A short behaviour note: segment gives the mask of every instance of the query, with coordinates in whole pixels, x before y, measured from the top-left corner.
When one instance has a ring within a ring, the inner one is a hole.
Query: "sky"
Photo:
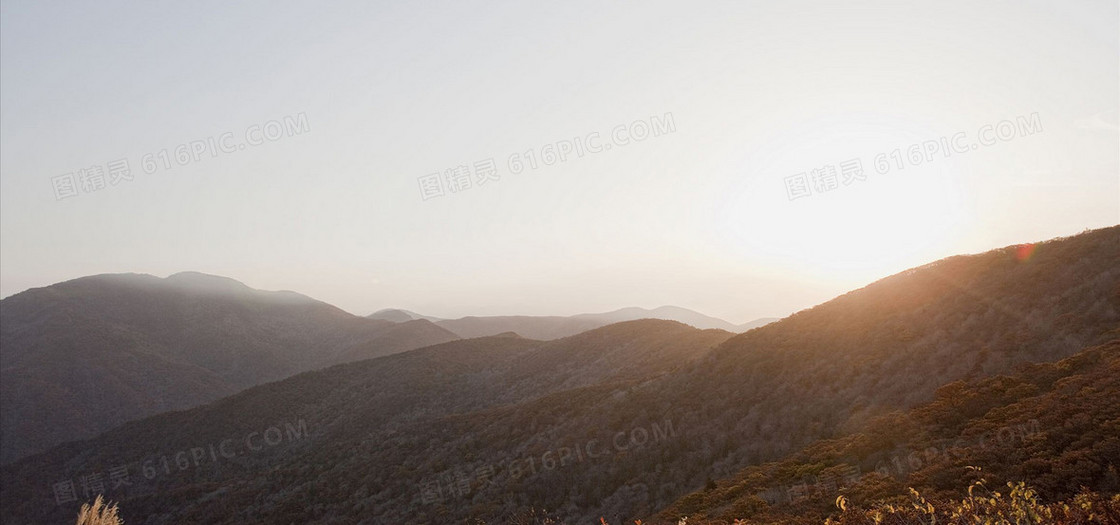
[[[672,304],[738,322],[796,312],[896,272],[949,256],[1067,235],[1120,223],[1120,47],[1118,2],[659,2],[39,2],[6,0],[0,4],[0,297],[90,274],[134,272],[163,276],[190,270],[227,276],[264,290],[295,290],[361,315],[395,306],[441,317],[512,314],[560,315]]]

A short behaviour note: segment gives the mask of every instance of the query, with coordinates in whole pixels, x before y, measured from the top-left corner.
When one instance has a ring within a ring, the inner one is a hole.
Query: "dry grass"
[[[98,495],[92,505],[88,503],[82,505],[79,513],[76,525],[122,525],[123,521],[118,517],[118,508],[116,504],[110,506],[104,503],[101,495]]]

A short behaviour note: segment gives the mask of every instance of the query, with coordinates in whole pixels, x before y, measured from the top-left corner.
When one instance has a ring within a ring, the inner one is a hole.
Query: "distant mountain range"
[[[684,308],[672,306],[663,306],[655,309],[631,307],[603,313],[593,313],[570,316],[471,316],[455,319],[444,319],[418,314],[404,309],[384,309],[369,315],[368,318],[396,322],[415,320],[428,320],[464,338],[481,337],[507,332],[513,332],[525,337],[543,340],[557,339],[618,322],[645,319],[673,320],[701,329],[716,329],[739,333],[774,322],[779,318],[764,318],[738,325]]]
[[[1056,427],[1022,446],[961,455],[988,470],[1046,488],[1042,497],[1060,496],[1082,487],[1115,494],[1118,459],[1115,342],[1120,334],[1120,226],[1035,244],[1030,251],[1011,246],[979,254],[952,257],[896,274],[766,326],[737,335],[652,319],[613,324],[556,340],[537,341],[512,334],[454,341],[305,373],[248,389],[210,404],[130,422],[90,439],[66,443],[0,467],[0,505],[11,522],[54,523],[73,518],[80,501],[59,502],[53,489],[63,482],[114,471],[130,475],[129,484],[105,489],[128,523],[511,523],[540,508],[563,523],[677,520],[687,511],[710,517],[795,516],[789,523],[812,523],[816,512],[830,513],[820,499],[772,509],[756,493],[840,465],[849,455],[874,464],[902,446],[1000,431],[998,425],[1021,425],[1033,417]],[[848,493],[855,505],[906,487],[875,472],[863,472],[853,481],[862,491]],[[906,482],[937,488],[969,476],[960,463],[937,463]]]
[[[91,437],[125,422],[163,412],[194,407],[255,385],[337,363],[380,356],[457,339],[455,335],[424,320],[397,324],[354,316],[330,305],[293,292],[256,291],[235,280],[186,271],[163,279],[138,273],[91,276],[26,291],[0,301],[0,399],[4,407],[0,421],[0,460],[7,462],[65,441]]]
[[[509,333],[540,340],[559,339],[620,321],[650,318],[677,320],[700,328],[724,327],[732,332],[739,327],[683,308],[665,307],[654,310],[630,308],[608,313],[561,317],[468,317],[449,321],[402,310],[384,310],[363,319],[296,292],[255,290],[234,279],[184,271],[163,279],[145,274],[112,274],[91,276],[26,291],[0,301],[0,400],[5,405],[0,425],[0,462],[5,463],[68,440],[90,437],[128,421],[163,412],[191,408],[259,384],[335,364],[373,358],[453,340]]]

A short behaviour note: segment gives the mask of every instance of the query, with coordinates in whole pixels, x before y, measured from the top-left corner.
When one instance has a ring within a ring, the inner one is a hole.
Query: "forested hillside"
[[[130,475],[130,484],[108,492],[110,498],[127,502],[121,509],[127,523],[141,516],[162,516],[160,523],[204,522],[265,523],[313,510],[290,495],[309,491],[334,510],[352,500],[378,509],[378,514],[414,510],[409,502],[419,497],[420,482],[441,473],[444,466],[470,461],[454,448],[444,448],[437,443],[459,426],[460,414],[507,414],[533,410],[536,403],[574,403],[582,389],[593,391],[618,378],[655,377],[697,359],[733,334],[716,330],[698,330],[675,322],[648,320],[613,325],[568,338],[544,343],[509,335],[456,341],[408,352],[301,374],[286,380],[259,386],[212,404],[184,412],[173,412],[128,424],[89,441],[70,443],[3,468],[3,508],[12,515],[39,523],[57,520],[76,511],[76,502],[58,503],[51,490],[58,481],[73,480],[80,495],[83,476],[99,473],[107,483],[109,471],[119,467]],[[500,439],[511,441],[533,430],[529,427]],[[195,505],[197,497],[214,504]]]
[[[818,523],[841,514],[834,504],[840,495],[854,508],[876,508],[885,503],[909,508],[911,487],[929,501],[957,501],[967,498],[969,484],[982,480],[992,490],[1007,492],[1007,483],[1023,482],[1037,491],[1041,502],[1069,501],[1084,490],[1110,495],[1120,493],[1120,340],[1084,350],[1060,362],[1030,365],[1018,373],[968,382],[958,381],[938,389],[934,402],[874,419],[857,432],[837,439],[819,441],[780,461],[753,466],[684,497],[662,512],[660,517],[671,522],[684,515],[700,521],[708,518],[747,519],[765,523]]]
[[[654,516],[687,495],[749,467],[780,460],[810,444],[863,431],[883,418],[933,402],[939,387],[1014,372],[1032,363],[1052,363],[1116,338],[1120,314],[1120,227],[1022,247],[1014,246],[975,255],[954,257],[892,276],[775,323],[737,336],[661,321],[622,323],[545,344],[508,336],[461,341],[305,374],[255,388],[205,407],[135,422],[90,441],[66,445],[2,469],[5,484],[19,487],[3,500],[17,518],[40,522],[74,511],[51,500],[51,483],[128,461],[140,473],[146,458],[172,457],[169,472],[119,491],[123,516],[147,516],[147,523],[323,523],[365,520],[372,523],[444,523],[476,520],[502,524],[534,507],[572,524],[606,517],[611,523]],[[175,454],[274,428],[277,445],[222,461],[203,460],[177,472]],[[290,441],[283,425],[305,420],[307,432]],[[888,437],[904,430],[889,424],[874,431]],[[687,510],[723,509],[719,499]]]
[[[244,388],[332,364],[398,352],[456,339],[454,335],[424,320],[401,324],[362,318],[297,293],[256,291],[235,280],[197,273],[179,273],[165,279],[139,274],[98,275],[29,290],[0,301],[0,401],[3,405],[0,456],[4,463],[69,439],[89,438],[124,422],[171,410],[188,408],[238,392]]]

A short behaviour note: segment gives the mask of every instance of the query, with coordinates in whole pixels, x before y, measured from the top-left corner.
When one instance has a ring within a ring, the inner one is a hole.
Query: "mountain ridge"
[[[844,435],[894,411],[911,409],[935,399],[937,390],[953,382],[1012,373],[1017,367],[1061,360],[1086,347],[1115,339],[1120,313],[1120,226],[1038,244],[1031,259],[1021,259],[1014,249],[997,249],[975,256],[952,258],[880,280],[767,326],[738,335],[701,331],[670,321],[632,321],[552,342],[499,337],[454,341],[406,353],[340,365],[253,388],[214,404],[135,422],[88,441],[69,444],[0,469],[15,491],[2,496],[16,517],[45,521],[52,511],[71,516],[73,509],[52,506],[49,484],[145,451],[174,453],[225,435],[240,435],[298,417],[306,419],[312,440],[160,481],[159,491],[119,498],[133,516],[161,516],[153,522],[327,522],[359,514],[374,522],[444,523],[475,518],[506,523],[531,507],[552,509],[562,520],[583,523],[603,517],[650,517],[712,480],[781,458],[819,440]],[[486,472],[486,479],[468,478],[467,493],[447,493],[443,477]],[[232,501],[252,502],[234,518],[223,507]],[[601,454],[571,461],[576,445]],[[563,468],[542,468],[543,464],[566,454]],[[434,484],[444,489],[433,502],[424,488]],[[657,424],[666,439],[651,442]],[[291,503],[315,500],[315,508]],[[630,448],[627,436],[644,444]]]
[[[570,316],[540,316],[518,315],[490,316],[466,316],[454,319],[448,319],[422,315],[405,309],[387,308],[368,315],[367,318],[400,322],[418,319],[426,319],[464,338],[487,336],[505,332],[514,332],[536,339],[555,339],[577,334],[584,331],[619,322],[643,319],[657,319],[678,321],[700,329],[719,329],[735,333],[739,333],[771,323],[779,318],[761,318],[738,325],[685,308],[669,305],[665,305],[656,308],[626,307],[607,312],[578,314]]]
[[[360,318],[326,303],[292,292],[257,291],[231,279],[188,271],[163,279],[145,274],[106,274],[84,277],[21,292],[0,301],[0,397],[5,407],[0,426],[3,444],[0,456],[3,463],[67,439],[88,437],[132,419],[164,411],[187,408],[234,393],[240,389],[352,358],[364,358],[454,339],[454,335],[434,325],[404,325]]]

